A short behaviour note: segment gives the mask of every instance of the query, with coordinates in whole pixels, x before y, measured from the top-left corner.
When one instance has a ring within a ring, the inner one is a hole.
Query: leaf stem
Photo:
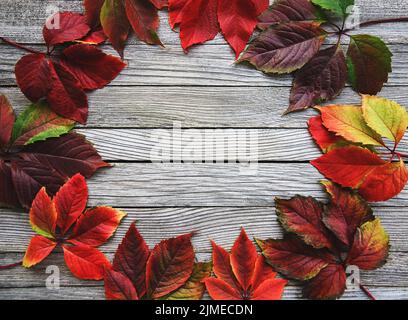
[[[9,269],[22,265],[22,261],[17,262],[12,264],[6,265],[0,265],[0,270],[4,270]]]
[[[392,18],[384,19],[372,20],[360,23],[352,28],[343,30],[343,33],[351,31],[357,29],[355,28],[360,28],[373,25],[389,23],[408,22],[408,17],[401,17],[397,18]]]
[[[366,287],[361,284],[360,285],[359,284],[360,288],[370,299],[375,301],[376,300],[377,300],[373,295]]]
[[[11,40],[3,37],[0,37],[0,41],[1,40],[5,43],[15,47],[22,50],[29,52],[29,53],[42,54],[42,52],[26,47]]]

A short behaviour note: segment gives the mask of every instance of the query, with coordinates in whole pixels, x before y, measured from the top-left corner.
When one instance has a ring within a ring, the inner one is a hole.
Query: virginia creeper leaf
[[[131,281],[125,276],[121,273],[115,271],[111,269],[105,269],[104,279],[105,289],[105,295],[107,300],[139,300],[135,289]]]
[[[313,106],[318,103],[333,99],[338,96],[345,86],[347,79],[347,67],[344,53],[340,47],[334,46],[319,52],[301,69],[297,73],[293,85],[290,98],[290,105],[286,113],[300,110]]]
[[[146,265],[146,280],[148,296],[154,299],[161,298],[178,289],[189,279],[193,271],[195,253],[191,241],[192,233],[163,241],[154,247]]]
[[[258,69],[267,73],[290,73],[304,66],[319,50],[326,36],[326,34],[318,22],[293,22],[291,23],[281,24],[275,28],[270,28],[264,31],[250,43],[248,47],[237,62],[248,61]]]
[[[41,262],[46,258],[47,258],[57,245],[56,242],[41,235],[37,235],[32,238],[26,251],[23,261],[22,265],[27,268],[29,268]]]
[[[94,247],[104,244],[114,233],[122,220],[126,215],[123,211],[117,210],[110,207],[97,207],[88,210],[80,217],[75,225],[71,238],[67,241],[71,243],[79,245],[83,244]]]
[[[11,169],[4,161],[0,159],[0,205],[7,207],[16,207],[20,206],[19,200],[17,195],[13,186],[13,181],[12,176]]]
[[[184,7],[187,3],[190,0],[169,0],[169,23],[172,29],[174,29],[181,21],[181,13]]]
[[[168,7],[168,0],[150,0],[151,3],[158,9],[163,9],[164,7]]]
[[[32,102],[36,102],[47,95],[51,89],[52,85],[52,80],[51,76],[52,72],[52,62],[43,54],[28,54],[21,58],[17,63],[15,67],[15,74],[17,83],[24,95]]]
[[[381,136],[368,126],[363,116],[362,108],[358,106],[346,105],[329,105],[331,106],[320,107],[319,109],[321,113],[323,124],[327,129],[352,142],[361,143],[367,145],[383,146],[384,142],[382,141]]]
[[[54,203],[48,195],[45,188],[42,188],[34,199],[29,213],[30,217],[30,223],[34,231],[43,236],[49,238],[54,239],[55,235],[55,231],[57,222],[57,214]]]
[[[104,268],[110,268],[110,264],[105,255],[95,248],[85,245],[77,245],[73,246],[63,245],[64,257],[66,264],[74,276],[80,279],[89,280],[102,280],[104,276]]]
[[[320,203],[311,197],[304,197],[298,196],[289,200],[275,199],[278,218],[280,222],[286,231],[294,233],[300,237],[301,237],[304,242],[316,248],[331,248],[331,241],[322,221],[323,212],[323,208]]]
[[[127,18],[124,3],[122,0],[105,0],[105,1],[101,9],[100,17],[100,21],[103,28],[104,32],[109,39],[111,41],[112,45],[119,54],[123,58],[125,43],[128,37],[130,26],[129,22]]]
[[[88,190],[85,179],[81,174],[77,174],[61,187],[55,196],[54,201],[56,209],[58,216],[57,224],[61,230],[61,234],[64,235],[77,220],[84,211],[85,210],[88,198]]]
[[[344,145],[348,143],[345,140],[331,132],[324,126],[321,116],[317,116],[309,119],[308,124],[309,131],[314,140],[324,153],[329,151],[338,146]]]
[[[369,35],[355,35],[351,37],[349,48],[347,54],[347,60],[349,77],[349,81],[353,88],[355,90],[360,93],[373,95],[377,94],[388,80],[388,75],[392,70],[391,62],[392,54],[384,42],[380,38]]]
[[[276,25],[280,23],[285,23],[297,21],[303,21],[316,20],[319,15],[315,6],[308,0],[277,0],[270,6],[268,10],[263,13],[259,18],[258,27],[263,30],[267,29],[270,25]]]
[[[73,12],[58,12],[52,17],[47,21],[52,21],[57,22],[58,26],[52,24],[52,26],[45,25],[43,29],[43,33],[44,39],[48,47],[54,46],[60,44],[73,41],[81,38],[87,35],[90,30],[86,17],[81,14]]]
[[[373,270],[383,266],[385,263],[388,256],[389,246],[389,237],[383,228],[379,219],[375,219],[374,221],[370,221],[365,223],[357,230],[353,244],[348,256],[347,261],[350,265],[355,265],[364,270]]]
[[[106,0],[84,0],[85,15],[86,15],[89,26],[96,27],[100,24],[100,19],[101,9],[105,1]]]
[[[242,229],[240,234],[235,242],[230,254],[213,242],[213,257],[214,271],[216,278],[206,278],[205,283],[208,291],[212,299],[217,300],[273,300],[280,299],[287,281],[280,279],[275,279],[276,274],[272,268],[266,263],[263,257],[257,254],[255,246],[249,239],[244,229]]]
[[[354,6],[354,0],[312,0],[312,4],[313,3],[319,6],[324,9],[331,11],[339,16],[346,17],[350,12],[351,7]]]
[[[362,99],[362,108],[364,119],[370,127],[380,135],[396,142],[397,145],[403,137],[408,126],[408,115],[406,111],[402,106],[395,102],[384,98],[364,95]]]
[[[7,147],[10,141],[15,120],[15,115],[13,109],[10,104],[8,100],[4,95],[0,95],[0,121],[1,125],[0,130],[0,149]]]
[[[153,44],[162,45],[157,32],[159,25],[159,19],[158,15],[157,10],[150,0],[125,0],[125,4],[126,14],[130,24],[135,33],[139,39],[149,44]]]
[[[135,224],[133,222],[118,248],[115,255],[113,263],[113,267],[115,271],[119,271],[130,279],[136,289],[138,297],[144,297],[146,293],[146,264],[150,254],[150,251],[145,241],[136,228]]]
[[[83,44],[78,44],[66,48],[63,52],[63,59],[61,60],[61,64],[78,79],[81,88],[85,90],[92,90],[99,89],[104,87],[117,77],[126,65],[119,59],[113,56],[105,54],[103,51],[96,47]]]
[[[75,124],[74,121],[61,117],[54,113],[45,103],[36,103],[38,104],[33,104],[23,111],[17,118],[13,129],[12,136],[13,146],[22,146],[45,140],[51,138],[58,137],[67,133],[72,130]]]

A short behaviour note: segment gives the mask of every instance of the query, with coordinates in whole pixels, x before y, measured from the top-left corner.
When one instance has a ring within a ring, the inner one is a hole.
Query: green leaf
[[[19,115],[14,125],[12,135],[13,146],[20,146],[27,145],[50,138],[58,137],[69,132],[74,127],[75,123],[74,121],[60,117],[44,104],[32,104],[24,111]]]
[[[357,35],[352,36],[347,54],[347,61],[349,77],[349,81],[353,88],[355,90],[360,93],[373,95],[377,94],[388,80],[388,74],[392,71],[391,60],[392,54],[384,42],[380,38],[369,35]]]
[[[379,134],[397,143],[398,144],[404,136],[408,126],[408,114],[404,107],[393,101],[380,97],[364,95],[363,98],[362,109],[364,118],[368,125]]]
[[[324,9],[328,10],[338,15],[343,17],[347,17],[351,10],[347,8],[354,6],[354,0],[312,0],[312,4],[313,3],[319,6]]]

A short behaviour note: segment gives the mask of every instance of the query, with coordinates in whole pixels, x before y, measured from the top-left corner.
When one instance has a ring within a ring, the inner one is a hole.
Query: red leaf
[[[256,240],[269,264],[273,266],[275,270],[291,278],[298,280],[307,280],[314,277],[325,267],[330,263],[333,257],[324,250],[318,250],[308,246],[296,238],[292,237],[287,237],[283,240]]]
[[[58,114],[75,121],[85,124],[88,116],[88,100],[86,94],[81,88],[79,81],[63,66],[57,63],[54,63],[51,69],[52,81],[52,87],[47,96],[50,108]]]
[[[93,90],[102,88],[116,78],[126,65],[119,59],[113,56],[105,54],[102,50],[94,46],[83,44],[79,44],[66,48],[63,52],[63,57],[61,63],[70,73],[74,75],[79,82],[83,90]]]
[[[297,235],[307,244],[319,249],[320,248],[333,248],[328,234],[322,221],[323,209],[320,203],[311,197],[305,197],[297,196],[289,200],[276,199],[276,207],[279,220],[286,231],[295,233]]]
[[[241,300],[240,293],[223,280],[215,278],[207,278],[205,281],[206,287],[209,294],[212,299],[217,300]]]
[[[10,167],[6,165],[4,161],[0,159],[0,205],[10,207],[18,207],[20,204],[13,184],[12,175]]]
[[[217,0],[197,0],[185,2],[185,5],[180,13],[180,17],[175,20],[180,22],[180,35],[182,47],[186,51],[192,46],[213,39],[219,31],[219,28],[217,18]],[[174,7],[171,5],[170,10]],[[170,4],[174,1],[170,0]]]
[[[159,26],[159,19],[156,7],[148,0],[125,0],[125,6],[126,12],[129,22],[138,38],[143,41],[149,44],[155,44],[162,45],[162,44],[157,34],[157,30]]]
[[[190,0],[169,0],[169,23],[172,29],[174,29],[181,21],[181,13],[184,7],[187,3]]]
[[[15,120],[15,117],[14,112],[8,100],[4,95],[0,95],[0,121],[1,125],[0,130],[0,149],[7,147],[10,141],[13,128]]]
[[[90,31],[90,27],[88,26],[86,17],[81,14],[72,12],[58,12],[46,22],[54,21],[52,28],[48,28],[46,23],[43,29],[43,33],[44,39],[48,46],[48,47],[57,45],[66,42],[70,42],[79,39],[83,37]]]
[[[285,23],[293,21],[302,21],[315,20],[317,17],[317,10],[309,0],[278,0],[280,1],[275,1],[273,5],[265,12],[259,17],[260,22],[257,26],[265,31],[269,26],[281,23]]]
[[[91,31],[88,35],[83,38],[79,40],[76,41],[83,44],[94,45],[98,45],[104,43],[107,39],[108,38],[100,26],[99,28],[94,31]]]
[[[268,9],[269,4],[269,0],[251,0],[254,5],[256,9],[256,15],[259,16],[266,10]]]
[[[314,299],[334,299],[340,297],[344,292],[346,288],[346,274],[343,266],[338,264],[330,264],[322,270],[318,275],[307,283],[304,289],[304,294],[307,298]]]
[[[57,223],[61,230],[63,236],[73,224],[77,220],[84,210],[85,210],[88,198],[88,191],[85,179],[82,175],[78,174],[74,176],[66,183],[60,189],[53,200],[58,214],[58,219]]]
[[[37,195],[33,201],[32,206],[30,212],[30,223],[33,229],[39,234],[46,237],[50,238],[54,238],[57,221],[57,213],[54,204],[51,199],[48,195],[45,188],[42,188]]]
[[[266,264],[265,258],[261,255],[260,254],[257,258],[251,282],[252,286],[253,289],[257,289],[263,282],[269,279],[274,279],[277,274],[270,265]]]
[[[345,86],[347,79],[347,68],[345,56],[341,48],[333,46],[319,52],[296,74],[291,93],[290,100],[290,105],[286,112],[287,113],[304,109],[326,101],[331,100],[338,96]]]
[[[147,291],[149,296],[153,299],[157,299],[168,294],[182,286],[189,278],[192,273],[194,265],[194,259],[195,255],[191,241],[192,233],[163,241],[154,247],[147,262],[146,271]]]
[[[359,188],[360,194],[368,201],[372,201],[376,202],[381,201],[386,201],[398,195],[404,188],[408,180],[408,171],[405,166],[404,162],[401,160],[398,162],[390,162],[376,168],[370,173]]]
[[[139,300],[135,289],[131,281],[125,276],[121,273],[115,271],[111,269],[105,269],[104,279],[105,289],[105,295],[107,300]]]
[[[288,281],[281,279],[268,279],[261,283],[255,291],[253,292],[251,300],[280,300],[282,297],[284,289],[288,282]]]
[[[111,41],[112,45],[119,54],[123,58],[125,43],[128,37],[130,28],[129,22],[127,18],[124,3],[122,0],[105,0],[101,10],[100,21],[103,28],[104,32],[110,41]]]
[[[163,9],[163,8],[168,6],[168,0],[150,0],[151,3],[158,9]]]
[[[88,210],[81,216],[79,218],[73,230],[73,234],[68,241],[74,244],[82,245],[83,244],[94,247],[104,244],[114,233],[122,220],[126,214],[122,211],[117,210],[110,207],[97,207]]]
[[[49,239],[39,235],[32,238],[28,247],[25,254],[23,261],[23,267],[29,268],[43,261],[53,251],[57,244],[57,243]]]
[[[213,251],[212,255],[213,263],[213,271],[217,278],[221,279],[233,288],[239,288],[239,286],[236,278],[231,267],[230,254],[225,250],[212,241],[212,245]]]
[[[309,131],[316,143],[325,153],[329,151],[337,145],[340,145],[346,142],[345,140],[331,132],[324,126],[321,116],[317,116],[309,119],[308,123]]]
[[[345,148],[335,149],[324,155],[318,159],[311,162],[324,176],[345,187],[358,188],[367,176],[373,172],[376,169],[387,163],[374,153],[366,149],[354,146],[345,147]]]
[[[133,222],[118,248],[114,258],[113,265],[114,270],[119,271],[130,279],[137,291],[138,297],[143,298],[146,293],[146,266],[150,251],[143,238],[138,231],[134,223]]]
[[[106,0],[84,0],[85,14],[89,25],[93,27],[93,28],[97,27],[100,23],[100,19],[101,9],[105,1]]]
[[[17,83],[24,95],[31,101],[36,102],[47,95],[51,89],[52,85],[51,74],[52,66],[50,60],[43,54],[28,54],[20,59],[15,66],[15,74]]]
[[[110,264],[106,257],[97,249],[89,246],[83,245],[77,246],[71,246],[63,245],[64,256],[66,264],[75,277],[85,280],[102,280],[104,275],[104,268],[110,268]]]
[[[240,54],[245,48],[247,43],[257,24],[258,20],[257,18],[258,14],[257,9],[252,1],[244,0],[234,0],[224,1],[218,1],[218,18],[221,30],[225,38],[236,53],[236,58],[238,58]]]
[[[243,290],[247,291],[250,286],[253,283],[251,282],[257,258],[257,253],[255,245],[250,241],[245,232],[243,228],[240,235],[235,242],[233,247],[231,251],[231,256],[230,258],[233,271]]]

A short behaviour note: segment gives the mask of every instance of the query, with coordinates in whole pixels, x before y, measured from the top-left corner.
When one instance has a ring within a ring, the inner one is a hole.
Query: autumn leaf
[[[15,120],[15,116],[14,111],[8,100],[4,95],[0,95],[0,121],[1,125],[0,130],[0,149],[3,149],[7,147],[10,142],[13,129],[13,127]]]
[[[397,103],[384,98],[362,95],[362,106],[355,106],[333,105],[318,108],[322,116],[311,119],[309,125],[310,133],[317,143],[326,154],[311,162],[325,177],[345,187],[355,188],[367,201],[386,201],[398,195],[404,188],[408,180],[408,172],[403,161],[407,156],[398,152],[398,145],[404,135],[408,125],[408,115],[405,109]],[[390,139],[394,146],[390,148],[384,138]]]
[[[306,63],[312,59],[319,50],[326,36],[325,32],[320,26],[320,22],[292,22],[278,25],[276,28],[270,28],[264,31],[251,42],[238,61],[239,62],[247,61],[256,67],[257,69],[267,73],[290,73],[303,67]]]
[[[381,91],[384,83],[388,82],[388,75],[392,70],[391,62],[392,54],[384,42],[380,38],[369,35],[352,35],[350,41],[350,43],[347,54],[347,62],[348,66],[349,82],[356,91],[363,94],[370,94],[374,95]]]
[[[320,15],[316,7],[308,0],[278,0],[271,5],[268,10],[263,13],[259,18],[258,28],[264,30],[273,25],[276,25],[280,23],[285,23],[299,21],[309,21],[318,19]]]
[[[312,0],[313,3],[319,6],[324,9],[328,10],[338,15],[339,16],[345,17],[352,11],[350,10],[354,5],[354,0]]]
[[[288,281],[275,278],[276,274],[271,267],[266,264],[263,257],[257,254],[256,247],[249,239],[243,228],[240,235],[236,240],[230,254],[222,248],[213,243],[213,269],[216,277],[212,278],[207,278],[205,282],[208,292],[212,299],[217,300],[280,300],[287,282]]]
[[[191,46],[211,40],[221,31],[224,37],[235,52],[237,58],[245,47],[258,22],[257,17],[268,8],[268,0],[199,0],[195,1],[177,0],[169,0],[169,19],[171,27],[180,26],[180,33],[181,45],[186,52]]]
[[[350,189],[346,189],[330,182],[323,182],[326,190],[330,196],[330,203],[320,203],[313,211],[320,210],[312,215],[307,209],[309,219],[303,228],[288,230],[288,223],[280,221],[285,231],[284,238],[280,240],[270,239],[257,241],[267,262],[280,273],[289,278],[304,282],[303,296],[312,299],[333,299],[341,297],[346,288],[346,269],[348,265],[356,265],[364,270],[373,270],[382,266],[388,257],[389,245],[389,239],[379,220],[373,216],[371,208],[360,196]],[[310,206],[311,198],[296,197],[288,200],[284,200],[286,204],[294,204],[298,207],[308,208]],[[312,239],[321,239],[323,233],[328,237],[323,239],[330,241],[330,245],[316,247],[311,245],[316,243]],[[303,212],[296,213],[290,212],[291,221],[301,221]],[[316,217],[318,228],[310,228],[310,216]],[[277,210],[281,205],[282,200],[277,199]]]
[[[7,138],[0,144],[3,148],[0,161],[0,203],[5,206],[30,208],[33,200],[42,187],[46,187],[47,191],[54,195],[67,180],[78,172],[89,178],[99,169],[110,165],[104,162],[91,144],[82,136],[73,132],[69,133],[73,127],[74,123],[57,115],[43,103],[30,106],[15,118],[11,107],[4,96],[0,96],[0,114],[4,119],[4,125],[0,131],[2,137]]]
[[[110,263],[104,255],[96,247],[106,243],[116,230],[125,214],[121,211],[106,207],[95,208],[84,212],[88,195],[85,178],[78,173],[66,182],[53,199],[47,194],[46,189],[42,188],[35,198],[30,211],[30,223],[33,229],[38,235],[34,236],[31,240],[23,260],[23,266],[29,268],[43,261],[58,245],[62,245],[65,261],[72,274],[80,279],[101,280],[104,276],[105,268],[111,268]],[[65,235],[72,225],[74,225],[72,235]]]
[[[205,289],[202,281],[211,274],[211,263],[194,263],[195,255],[191,240],[192,234],[188,234],[162,241],[150,250],[133,222],[118,248],[113,261],[113,269],[106,272],[105,285],[105,294],[107,299],[122,300],[149,299],[156,300],[199,300],[203,296]]]
[[[290,96],[290,105],[286,113],[301,110],[332,99],[339,95],[345,86],[347,79],[347,67],[344,53],[340,47],[334,46],[319,52],[301,69],[296,74]]]

